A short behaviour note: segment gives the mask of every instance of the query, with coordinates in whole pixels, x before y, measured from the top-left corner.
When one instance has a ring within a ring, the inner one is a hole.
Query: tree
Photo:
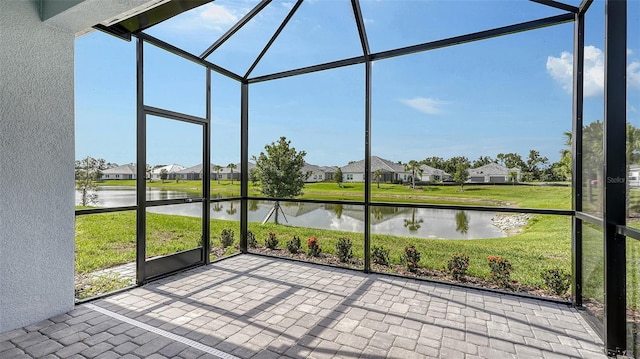
[[[148,164],[146,164],[146,175],[149,182],[152,182],[152,176],[151,176],[153,168]]]
[[[460,185],[460,190],[464,192],[464,183],[469,179],[468,164],[460,163],[459,162],[456,166],[455,170],[453,173],[453,179],[456,183]]]
[[[342,187],[343,178],[343,174],[340,168],[337,168],[336,172],[335,172],[333,177],[334,181],[338,184],[339,187]]]
[[[497,160],[492,159],[490,156],[480,156],[478,159],[473,162],[472,167],[475,168],[479,167],[492,163],[497,163]]]
[[[220,184],[220,171],[223,167],[219,165],[214,165],[214,170],[216,173],[217,183]]]
[[[237,165],[233,163],[230,163],[226,166],[230,169],[231,183],[233,186],[233,170],[237,168]]]
[[[404,164],[405,171],[409,171],[412,173],[411,178],[412,184],[411,188],[415,190],[415,179],[416,175],[422,176],[423,171],[420,167],[420,162],[414,160],[410,160],[407,164]]]
[[[75,161],[75,178],[76,188],[80,193],[80,206],[87,206],[91,204],[97,204],[98,200],[97,187],[97,182],[102,178],[102,172],[105,168],[106,164],[104,159],[95,159],[89,156],[84,159]]]
[[[508,168],[517,168],[522,170],[526,167],[524,162],[521,156],[516,153],[499,153],[497,156],[497,160],[499,164]]]
[[[255,168],[253,168],[249,170],[249,179],[254,187],[256,187],[258,184],[259,179],[258,178],[257,173],[257,169]]]
[[[301,195],[304,185],[306,177],[306,173],[301,172],[304,164],[305,151],[297,151],[294,147],[290,147],[291,141],[287,141],[286,137],[282,136],[278,141],[265,146],[265,152],[261,152],[257,159],[254,155],[253,159],[256,163],[256,174],[261,184],[261,192],[268,197],[283,198],[292,198]],[[276,201],[274,205],[276,215],[275,219],[277,224],[278,218],[279,203]]]
[[[517,171],[510,171],[508,177],[509,180],[514,186],[518,179],[518,175]]]
[[[237,213],[237,209],[235,209],[233,205],[233,201],[231,201],[230,204],[230,209],[229,209],[225,212],[230,215],[235,215],[233,214]]]
[[[380,188],[380,182],[382,178],[383,174],[383,173],[382,169],[377,169],[373,174],[373,178],[377,183],[377,188]]]
[[[430,157],[426,158],[422,161],[421,162],[426,165],[435,168],[444,170],[447,161],[445,161],[442,157],[438,157],[432,156],[434,157]]]
[[[164,168],[160,171],[160,178],[163,184],[167,179],[168,177],[168,170]]]
[[[458,157],[453,157],[446,161],[443,168],[440,168],[443,170],[448,173],[455,173],[456,170],[459,165],[461,165],[467,169],[470,168],[471,163],[470,162],[468,158],[463,156],[456,156]]]
[[[548,158],[540,156],[539,151],[531,149],[527,158],[525,170],[526,175],[529,180],[542,180],[541,176],[545,169],[546,168],[542,167],[548,164]]]

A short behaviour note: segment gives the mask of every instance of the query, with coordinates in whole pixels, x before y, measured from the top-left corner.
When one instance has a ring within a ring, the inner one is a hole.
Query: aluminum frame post
[[[605,296],[604,335],[605,347],[608,355],[622,355],[626,350],[626,237],[617,233],[617,226],[625,225],[626,217],[626,80],[627,0],[605,0],[605,81],[604,104],[604,196],[603,220],[604,224],[604,263],[605,273],[604,284]]]

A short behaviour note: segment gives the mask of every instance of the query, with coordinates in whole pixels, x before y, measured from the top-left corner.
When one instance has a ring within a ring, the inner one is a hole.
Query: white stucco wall
[[[74,304],[74,162],[73,55],[74,35],[57,30],[41,23],[34,1],[0,1],[0,247],[0,333],[71,310]]]

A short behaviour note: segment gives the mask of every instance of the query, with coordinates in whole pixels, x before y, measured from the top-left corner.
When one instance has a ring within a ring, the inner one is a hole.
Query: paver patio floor
[[[113,296],[77,306],[73,311],[27,327],[0,334],[0,357],[91,358],[350,358],[568,358],[604,358],[602,341],[574,308],[565,305],[446,285],[373,274],[251,255],[240,255],[211,265],[190,270]]]

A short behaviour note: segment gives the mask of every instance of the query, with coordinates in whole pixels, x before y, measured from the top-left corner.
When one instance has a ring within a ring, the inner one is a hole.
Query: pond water
[[[496,212],[463,211],[439,209],[417,209],[402,207],[371,207],[371,233],[435,239],[473,239],[506,237],[505,233],[493,224],[492,218],[496,217]],[[360,232],[364,232],[364,206],[352,205],[309,203],[282,203],[278,212],[278,223],[301,227]],[[136,204],[135,187],[100,187],[98,194],[98,207],[106,207],[131,206]],[[201,217],[201,203],[186,203],[175,205],[148,208],[148,212]],[[239,220],[240,201],[235,201],[211,203],[211,219]],[[274,201],[249,201],[248,218],[250,222],[262,222],[274,208]],[[150,189],[147,192],[147,200],[182,198],[187,197],[185,192]],[[276,214],[272,214],[269,221],[273,222]],[[76,203],[80,202],[78,193],[76,193]]]

